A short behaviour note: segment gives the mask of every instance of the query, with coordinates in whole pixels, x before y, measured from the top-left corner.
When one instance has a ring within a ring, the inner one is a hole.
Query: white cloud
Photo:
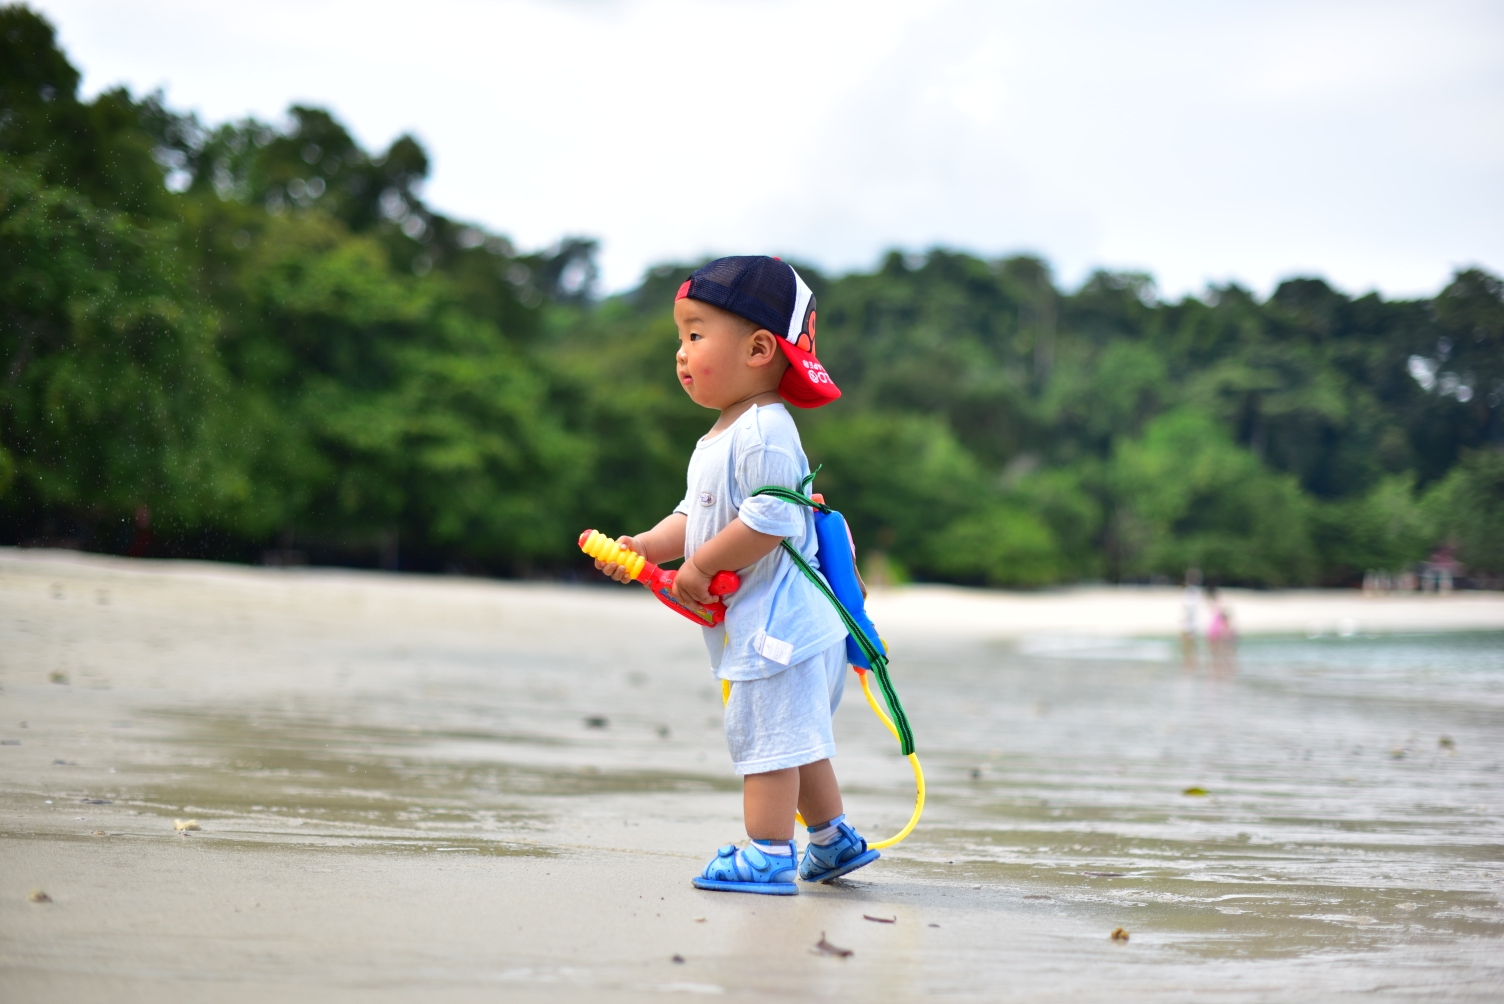
[[[1070,283],[1097,265],[1149,270],[1170,295],[1233,279],[1265,292],[1284,275],[1319,272],[1345,288],[1403,294],[1433,292],[1457,263],[1504,268],[1504,7],[1470,2],[1159,3],[787,0],[431,1],[423,5],[273,0],[251,6],[165,0],[46,0],[43,4],[92,91],[123,80],[136,90],[166,85],[171,102],[217,120],[250,113],[273,118],[294,101],[330,106],[371,147],[411,129],[427,144],[436,167],[427,194],[438,207],[540,245],[572,232],[602,237],[608,285],[629,286],[648,264],[711,252],[787,253],[834,269],[869,266],[885,247],[942,243],[990,254],[1029,249],[1047,256]]]

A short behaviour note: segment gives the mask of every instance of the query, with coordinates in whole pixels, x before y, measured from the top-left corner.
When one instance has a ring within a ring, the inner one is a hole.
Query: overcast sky
[[[1045,256],[1070,286],[1098,267],[1149,271],[1167,298],[1231,280],[1265,293],[1286,276],[1319,274],[1351,292],[1433,293],[1459,264],[1504,270],[1504,2],[1402,2],[1067,2],[831,0],[434,0],[403,4],[341,0],[40,0],[91,93],[124,82],[135,92],[164,87],[171,105],[215,122],[251,114],[274,120],[293,102],[327,106],[372,150],[408,130],[423,141],[435,165],[425,195],[440,211],[508,234],[527,248],[573,233],[599,237],[607,289],[631,286],[649,264],[715,253],[783,253],[835,271],[871,267],[885,249],[946,245],[990,255],[1027,251]]]

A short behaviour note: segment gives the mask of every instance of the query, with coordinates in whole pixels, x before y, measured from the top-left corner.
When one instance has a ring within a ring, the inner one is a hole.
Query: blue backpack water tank
[[[865,609],[865,600],[857,573],[853,543],[847,524],[842,515],[836,511],[822,512],[816,509],[814,516],[820,568],[834,593],[875,648],[886,656],[886,649]],[[854,637],[848,636],[846,643],[848,659],[853,666],[871,670],[872,666]]]

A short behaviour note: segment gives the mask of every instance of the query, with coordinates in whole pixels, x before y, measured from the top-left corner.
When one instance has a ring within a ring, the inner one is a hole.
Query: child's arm
[[[708,591],[709,579],[718,571],[743,569],[771,552],[783,541],[783,537],[753,530],[738,518],[732,520],[720,533],[697,549],[695,556],[680,568],[674,582],[673,592],[681,601],[687,598],[703,604],[714,599]]]
[[[687,516],[682,513],[671,513],[650,530],[634,536],[624,536],[618,539],[621,544],[645,557],[657,565],[683,556],[687,521]],[[594,565],[608,576],[621,582],[630,581],[626,571],[614,562],[604,563],[597,558]]]

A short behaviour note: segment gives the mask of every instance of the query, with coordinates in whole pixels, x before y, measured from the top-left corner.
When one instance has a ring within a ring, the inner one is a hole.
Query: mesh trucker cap
[[[718,259],[700,268],[680,287],[675,300],[689,298],[706,302],[738,315],[779,336],[778,343],[790,363],[780,383],[778,392],[787,402],[801,408],[818,408],[842,395],[816,357],[816,298],[792,266],[776,258],[764,256],[733,256]]]

